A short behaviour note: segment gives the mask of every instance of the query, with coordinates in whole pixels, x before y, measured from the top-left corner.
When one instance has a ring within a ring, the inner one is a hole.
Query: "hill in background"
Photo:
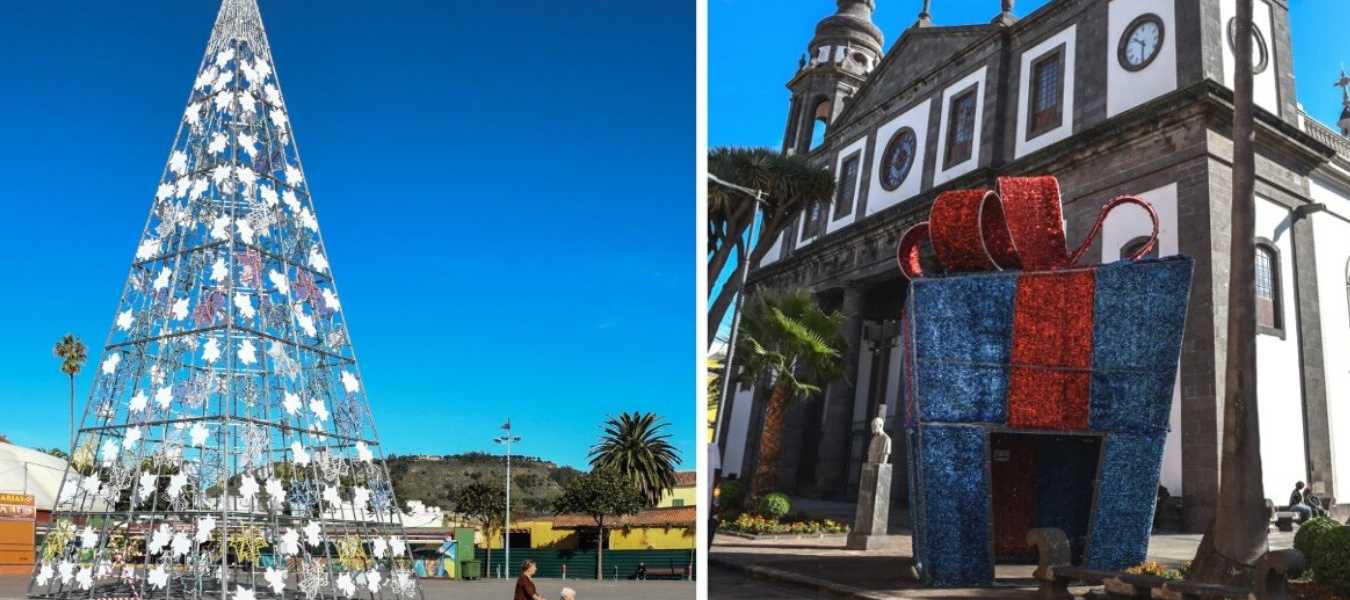
[[[476,452],[456,455],[390,455],[386,459],[397,498],[405,507],[408,500],[419,500],[430,506],[437,506],[453,512],[456,508],[450,499],[454,491],[473,482],[483,482],[503,486],[506,464],[504,456]],[[512,456],[512,502],[517,508],[517,513],[527,516],[551,515],[553,503],[567,483],[584,472],[537,458],[526,456]]]

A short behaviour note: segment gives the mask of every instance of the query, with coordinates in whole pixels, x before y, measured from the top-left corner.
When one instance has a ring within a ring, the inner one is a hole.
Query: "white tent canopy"
[[[55,505],[67,466],[67,461],[38,450],[0,442],[0,492],[30,494],[34,496],[37,510],[51,511]],[[78,479],[71,484],[78,485]]]

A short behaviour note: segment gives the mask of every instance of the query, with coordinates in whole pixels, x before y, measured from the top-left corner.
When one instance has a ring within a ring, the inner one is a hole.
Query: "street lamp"
[[[493,439],[494,443],[506,445],[506,496],[505,515],[503,533],[503,541],[505,569],[506,578],[509,578],[510,566],[510,544],[509,540],[511,477],[511,450],[512,444],[520,441],[522,437],[512,435],[509,417],[501,427],[506,433]]]

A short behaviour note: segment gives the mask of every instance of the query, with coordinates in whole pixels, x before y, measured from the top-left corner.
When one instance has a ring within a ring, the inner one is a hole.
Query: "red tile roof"
[[[676,473],[676,483],[675,487],[696,487],[697,483],[697,471],[684,471]]]

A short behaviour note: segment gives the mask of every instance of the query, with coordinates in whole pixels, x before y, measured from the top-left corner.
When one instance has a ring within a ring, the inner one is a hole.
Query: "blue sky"
[[[517,451],[580,467],[606,416],[637,409],[665,416],[688,469],[694,466],[694,310],[695,11],[692,3],[527,0],[512,2],[260,0],[271,46],[382,440],[388,452],[447,453],[495,449],[490,441],[508,415],[524,439]],[[0,201],[0,403],[0,432],[24,445],[64,446],[66,437],[66,384],[50,346],[68,330],[83,338],[97,357],[215,16],[215,1],[0,2],[0,79],[0,172],[7,184]],[[96,357],[78,380],[81,407]]]
[[[796,70],[798,57],[805,52],[817,22],[835,11],[835,2],[828,0],[709,0],[709,146],[768,146],[777,149],[781,144],[789,97],[785,85]],[[1331,87],[1343,62],[1350,61],[1350,39],[1345,34],[1343,21],[1348,12],[1343,0],[1290,0],[1297,92],[1307,111],[1324,123],[1334,124],[1341,112],[1340,91]],[[988,23],[1000,10],[1000,0],[934,1],[932,12],[935,23],[942,25]],[[878,0],[874,20],[885,34],[887,49],[917,17],[922,0]],[[1048,3],[1044,0],[1015,2],[1017,16],[1023,16]]]

